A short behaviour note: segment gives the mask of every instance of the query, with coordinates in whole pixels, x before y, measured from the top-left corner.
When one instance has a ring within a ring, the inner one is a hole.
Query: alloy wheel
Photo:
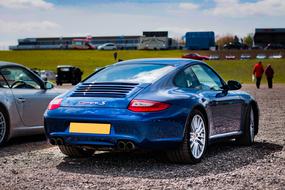
[[[4,114],[1,112],[0,113],[0,144],[2,142],[5,137],[6,131],[7,125],[6,127],[6,122]]]
[[[206,140],[206,135],[205,124],[203,118],[199,115],[198,114],[194,116],[191,122],[190,141],[190,149],[192,154],[195,159],[200,159],[203,154],[205,148]]]

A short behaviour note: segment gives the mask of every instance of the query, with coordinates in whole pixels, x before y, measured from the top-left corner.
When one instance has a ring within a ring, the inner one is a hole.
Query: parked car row
[[[182,58],[192,59],[199,60],[219,60],[221,59],[219,55],[215,54],[208,56],[201,55],[197,53],[190,53],[182,56]],[[274,59],[281,59],[283,57],[282,54],[273,54],[269,56],[265,55],[267,54],[257,54],[255,58],[258,59],[267,59],[265,58]],[[239,59],[242,60],[252,59],[252,56],[249,54],[245,54],[247,53],[240,55]],[[228,54],[230,55],[226,55],[223,57],[227,60],[234,60],[239,58],[234,55],[232,55]]]

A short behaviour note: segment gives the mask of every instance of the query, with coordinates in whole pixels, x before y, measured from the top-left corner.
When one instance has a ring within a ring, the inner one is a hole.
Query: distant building
[[[255,29],[254,40],[254,44],[255,46],[259,46],[264,48],[270,44],[276,46],[281,46],[285,47],[285,28],[257,28]]]
[[[215,35],[213,31],[204,31],[202,32],[187,32],[185,35],[185,39],[186,43],[185,45],[185,49],[192,50],[208,50],[212,47],[215,47]]]
[[[19,39],[18,41],[18,45],[9,47],[10,50],[26,50],[47,49],[93,49],[100,45],[104,44],[105,43],[114,43],[120,49],[137,49],[140,41],[140,36],[102,36],[94,37],[91,36],[87,37],[62,37],[40,38],[31,38]]]
[[[37,50],[60,49],[96,49],[100,45],[107,43],[114,43],[118,49],[178,49],[178,42],[173,39],[168,37],[168,31],[149,31],[147,32],[143,32],[143,36],[136,35],[132,36],[103,36],[71,37],[57,37],[35,38],[26,38],[18,40],[18,45],[9,47],[10,50]]]
[[[178,43],[177,41],[173,39],[168,37],[168,32],[166,31],[145,31],[144,30],[143,35],[140,39],[140,41],[138,49],[153,50],[173,49],[177,49],[178,47]]]

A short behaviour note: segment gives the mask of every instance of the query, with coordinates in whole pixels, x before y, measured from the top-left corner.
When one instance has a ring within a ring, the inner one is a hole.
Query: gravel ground
[[[256,143],[250,147],[241,147],[236,145],[232,142],[225,142],[212,145],[209,149],[204,159],[201,163],[194,165],[182,165],[166,163],[155,159],[154,155],[150,153],[97,153],[92,158],[84,159],[70,159],[61,154],[57,147],[49,146],[43,136],[34,137],[18,138],[11,141],[8,146],[0,149],[0,189],[108,189],[285,189],[285,85],[275,85],[273,89],[262,88],[258,90],[252,85],[245,85],[243,89],[253,94],[256,98],[259,104],[261,113],[260,124],[260,131],[256,139]]]

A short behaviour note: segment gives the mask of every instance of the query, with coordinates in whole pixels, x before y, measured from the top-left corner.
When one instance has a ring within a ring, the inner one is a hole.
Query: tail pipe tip
[[[126,143],[126,150],[130,151],[131,150],[135,149],[135,147],[134,143],[129,141],[129,142]]]

